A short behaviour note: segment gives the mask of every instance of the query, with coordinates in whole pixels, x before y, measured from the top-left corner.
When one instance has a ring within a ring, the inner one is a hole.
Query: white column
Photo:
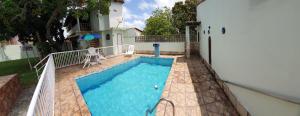
[[[186,38],[186,57],[189,58],[190,58],[190,35],[189,26],[186,26],[186,30],[185,34]]]

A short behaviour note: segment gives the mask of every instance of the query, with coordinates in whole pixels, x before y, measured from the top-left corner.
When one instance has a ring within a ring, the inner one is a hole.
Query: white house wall
[[[99,17],[99,25],[100,23],[99,27],[100,31],[107,30],[110,28],[109,23],[109,16],[108,15],[104,15],[100,14]]]
[[[126,30],[124,34],[124,44],[135,44],[135,38],[136,36],[140,36],[141,34],[141,32],[133,28],[130,28]]]
[[[100,29],[100,19],[98,18],[100,14],[99,13],[97,10],[96,11],[92,11],[90,14],[90,21],[91,29],[94,31],[99,31]]]
[[[133,35],[133,31],[132,30],[128,30],[125,34],[124,37],[124,44],[134,44],[135,42],[135,37],[137,36]]]
[[[103,47],[109,46],[113,46],[113,42],[112,33],[111,31],[103,31],[102,34],[102,39],[99,39],[103,42],[101,42]],[[103,51],[105,55],[112,55],[113,53],[113,48],[106,48],[108,49],[104,49]],[[109,34],[110,36],[110,40],[106,40],[106,35]]]
[[[121,27],[123,27],[122,18],[123,7],[122,5],[124,4],[117,2],[111,2],[111,4],[109,8],[109,15],[105,15],[99,14],[98,18],[99,22],[99,25],[95,25],[98,26],[100,31],[103,31],[108,30],[112,28]],[[97,14],[95,11],[91,16],[91,17],[95,17]]]
[[[300,63],[299,40],[300,14],[297,12],[300,11],[300,0],[207,0],[197,6],[197,20],[202,22],[201,28],[200,52],[203,57],[208,61],[208,36],[211,36],[212,42],[212,67],[217,72],[221,79],[226,80],[270,93],[274,95],[295,101],[300,102],[300,77]],[[252,94],[248,91],[240,89],[235,86],[229,86],[236,96],[251,114],[255,116],[282,116],[282,114],[290,114],[289,116],[300,116],[300,106],[287,102],[275,100],[271,97],[263,96],[259,94]],[[226,33],[224,36],[221,32],[222,27],[226,27]],[[207,34],[208,26],[211,26],[210,35]],[[203,32],[205,29],[205,35]]]
[[[112,2],[110,8],[109,7],[110,12],[109,17],[109,25],[111,28],[114,27],[123,27],[123,23],[119,23],[122,21],[122,12],[123,12],[122,10],[123,6],[122,8],[122,3],[118,2]]]

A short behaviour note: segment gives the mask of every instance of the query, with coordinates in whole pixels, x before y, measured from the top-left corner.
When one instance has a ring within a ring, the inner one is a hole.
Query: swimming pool
[[[117,65],[103,71],[95,73],[76,79],[78,85],[86,103],[90,111],[93,116],[143,116],[148,108],[153,108],[154,106],[159,100],[163,90],[173,62],[173,58],[162,58],[142,57],[138,58],[122,64]],[[155,110],[154,112],[149,115],[155,115]]]

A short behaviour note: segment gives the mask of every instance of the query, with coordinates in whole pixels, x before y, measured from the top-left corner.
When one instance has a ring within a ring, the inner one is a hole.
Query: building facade
[[[85,34],[100,34],[102,38],[98,40],[88,41],[78,39],[79,43],[79,48],[84,49],[90,47],[98,47],[111,46],[115,46],[125,44],[125,42],[128,44],[134,44],[131,42],[134,42],[134,37],[130,36],[136,35],[140,35],[142,31],[136,28],[125,28],[123,23],[123,8],[124,0],[112,0],[109,9],[109,14],[107,15],[102,15],[99,10],[91,12],[90,13],[89,23],[85,25],[83,25],[80,21],[80,26],[79,28],[77,23],[69,32],[74,34],[70,34],[72,37],[81,38],[79,37]],[[108,50],[111,52],[119,52],[116,50]]]
[[[300,63],[299,61],[300,57],[299,46],[300,40],[299,38],[300,28],[299,0],[212,0],[202,0],[197,7],[197,21],[202,23],[197,28],[200,39],[200,53],[206,62],[209,62],[213,70],[219,75],[220,79],[229,82],[226,84],[237,99],[252,116],[300,116],[300,83]]]

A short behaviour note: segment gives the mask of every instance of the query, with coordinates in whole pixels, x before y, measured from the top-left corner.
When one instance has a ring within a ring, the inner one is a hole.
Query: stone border
[[[77,79],[83,78],[90,75],[97,73],[99,73],[103,71],[105,71],[112,68],[112,67],[127,63],[130,61],[135,60],[141,57],[142,56],[137,56],[139,57],[136,57],[132,59],[126,61],[120,62],[122,63],[117,64],[107,67],[104,68],[100,70],[94,71],[90,73],[76,77],[77,78],[73,78],[75,79],[75,83]]]
[[[91,114],[85,101],[78,86],[76,82],[76,80],[74,77],[72,80],[71,86],[72,84],[73,91],[75,95],[76,101],[79,106],[81,113],[82,116],[91,116]]]
[[[0,87],[0,115],[8,115],[8,114],[11,110],[11,109],[16,102],[17,99],[19,94],[21,93],[21,87],[19,79],[17,74],[12,74],[14,75],[9,75],[0,77],[1,78],[3,78],[2,84]]]
[[[208,62],[200,55],[201,61],[202,62],[204,63],[207,68],[213,75],[212,75],[216,80],[216,81],[218,84],[223,90],[226,95],[229,99],[230,101],[241,116],[251,116],[251,115],[244,106],[240,103],[235,95],[231,92],[229,88],[226,84],[214,70]]]

